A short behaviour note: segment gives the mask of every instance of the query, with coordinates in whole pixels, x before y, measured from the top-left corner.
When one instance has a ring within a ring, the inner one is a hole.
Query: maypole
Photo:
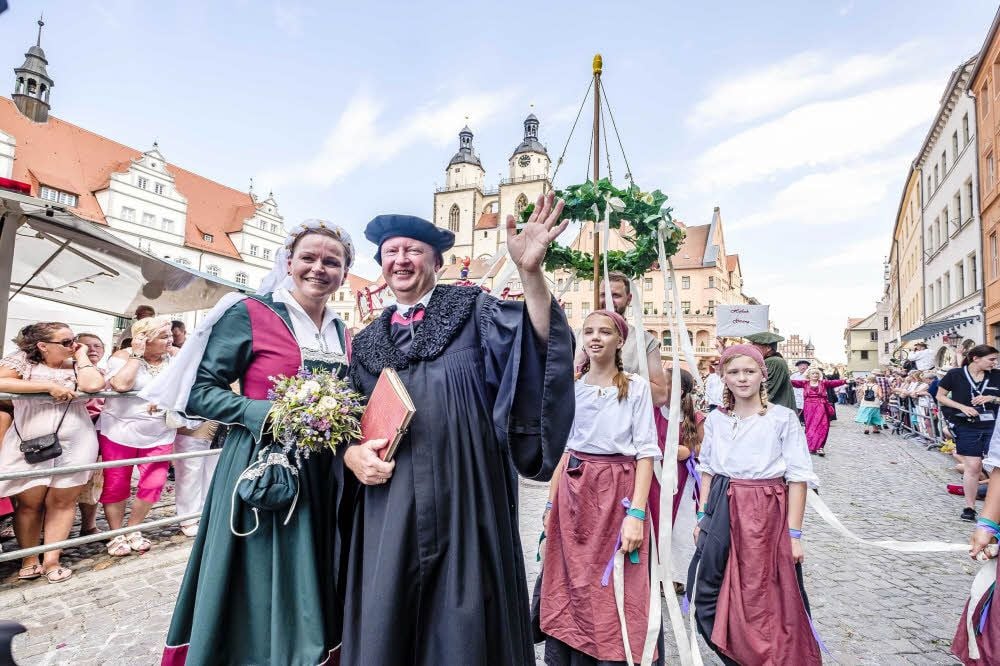
[[[603,60],[601,54],[595,54],[592,64],[593,76],[594,104],[593,131],[593,181],[595,185],[599,182],[600,148],[601,88],[600,82],[603,66]],[[601,226],[598,219],[594,223],[593,246],[593,310],[600,309],[600,240]],[[612,303],[606,303],[604,307],[613,308]]]

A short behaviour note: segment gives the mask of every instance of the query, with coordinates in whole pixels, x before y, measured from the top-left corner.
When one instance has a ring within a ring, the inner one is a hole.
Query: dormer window
[[[155,182],[154,187],[155,194],[159,195],[163,195],[164,193],[164,184],[160,183],[156,183]]]
[[[41,198],[52,202],[69,206],[75,208],[78,204],[78,195],[45,186],[41,186],[40,193]]]
[[[148,186],[148,179],[144,177],[137,177],[137,186],[141,189],[145,190]]]
[[[211,234],[203,233],[203,241],[208,242],[210,243],[214,241],[214,236]]]

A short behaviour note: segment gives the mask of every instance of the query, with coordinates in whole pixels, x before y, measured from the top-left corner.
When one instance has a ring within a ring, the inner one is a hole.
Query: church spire
[[[19,67],[14,69],[15,77],[15,85],[12,97],[19,111],[28,118],[36,122],[46,122],[50,107],[49,96],[54,83],[47,71],[48,62],[44,52],[40,45],[42,29],[45,24],[42,16],[37,20],[38,31],[35,45],[31,46],[25,54],[25,62]]]

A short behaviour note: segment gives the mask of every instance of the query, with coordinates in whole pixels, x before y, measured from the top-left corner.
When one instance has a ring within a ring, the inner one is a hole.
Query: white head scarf
[[[213,327],[233,305],[247,298],[245,294],[234,292],[225,295],[200,322],[194,332],[188,336],[183,346],[166,371],[157,376],[139,393],[140,397],[167,411],[168,422],[173,420],[175,427],[197,427],[198,421],[188,421],[181,417],[185,412],[191,388],[204,355]],[[288,263],[292,248],[298,239],[307,233],[322,229],[332,234],[342,243],[345,249],[345,277],[355,257],[355,249],[350,235],[340,226],[326,220],[308,219],[288,231],[282,247],[276,254],[272,270],[262,281],[256,293],[260,295],[270,294],[280,288],[293,289],[293,282],[288,272]]]

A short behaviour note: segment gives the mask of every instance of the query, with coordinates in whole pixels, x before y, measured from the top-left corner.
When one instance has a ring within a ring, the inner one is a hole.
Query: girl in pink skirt
[[[632,662],[640,662],[646,640],[650,596],[649,555],[650,521],[646,520],[648,495],[653,474],[653,461],[662,458],[656,436],[649,385],[643,378],[622,371],[621,349],[628,335],[628,325],[619,314],[601,309],[590,314],[584,322],[582,340],[587,359],[575,384],[575,417],[566,450],[551,481],[548,506],[543,518],[547,537],[540,600],[540,628],[546,637],[545,662],[550,665],[593,666],[626,663],[622,630],[610,577],[616,551],[624,552],[624,609]],[[662,661],[662,648],[653,655]]]

